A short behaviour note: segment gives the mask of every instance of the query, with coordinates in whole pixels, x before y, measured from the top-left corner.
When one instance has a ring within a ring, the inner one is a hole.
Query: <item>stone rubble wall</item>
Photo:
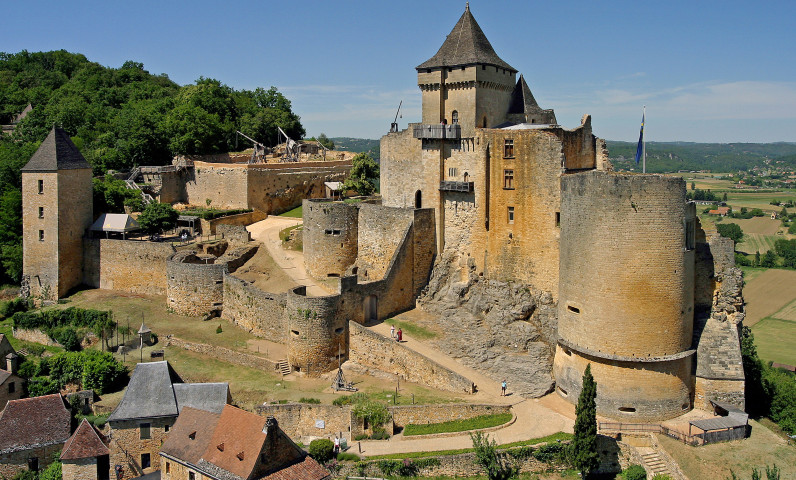
[[[352,321],[349,325],[350,345],[349,359],[359,365],[372,368],[398,376],[402,380],[456,393],[473,393],[473,384],[471,380],[392,340],[368,329]]]
[[[353,436],[350,432],[353,421],[352,407],[348,405],[344,406],[305,404],[280,404],[276,405],[263,405],[256,407],[256,414],[263,416],[274,416],[282,430],[291,438],[295,440],[309,440],[317,438],[324,438],[333,439],[335,435],[342,433],[343,438],[347,438],[350,446]],[[323,428],[319,428],[320,422],[323,424]]]
[[[91,457],[62,461],[62,480],[97,480],[97,457]]]
[[[388,407],[393,417],[393,422],[396,427],[404,427],[410,424],[419,425],[423,424],[440,423],[458,420],[464,420],[481,416],[505,413],[511,413],[511,407],[507,405],[469,404],[440,404],[436,405],[412,405]]]
[[[13,328],[12,334],[15,339],[42,344],[42,345],[62,347],[59,343],[53,340],[45,333],[39,329],[33,329]]]
[[[215,229],[216,233],[220,235],[231,244],[248,244],[251,240],[251,235],[245,227],[252,223],[263,220],[268,216],[260,212],[255,211],[248,214],[241,214],[244,215],[252,215],[252,221],[244,224],[246,226],[234,224],[220,223],[216,225]]]
[[[4,454],[0,454],[0,478],[12,479],[17,473],[28,470],[28,466],[27,462],[29,458],[34,457],[38,458],[39,468],[40,472],[47,468],[53,460],[56,455],[63,447],[64,443],[60,443],[52,446],[41,447]]]

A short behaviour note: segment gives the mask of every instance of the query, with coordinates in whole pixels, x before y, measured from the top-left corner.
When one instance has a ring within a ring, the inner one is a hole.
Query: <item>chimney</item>
[[[17,355],[13,352],[6,355],[6,370],[13,374],[17,374],[19,360]]]
[[[266,434],[265,445],[263,450],[269,457],[275,454],[277,446],[277,423],[276,419],[272,416],[268,416],[264,427],[262,431]]]

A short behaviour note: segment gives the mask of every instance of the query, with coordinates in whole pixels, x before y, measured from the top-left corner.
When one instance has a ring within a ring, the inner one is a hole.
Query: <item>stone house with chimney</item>
[[[60,393],[43,396],[9,401],[0,415],[0,477],[11,478],[21,471],[28,470],[36,472],[45,469],[52,461],[55,453],[61,450],[71,433],[71,415]]]
[[[25,379],[17,374],[19,363],[19,358],[5,335],[0,334],[0,362],[5,362],[4,369],[0,368],[0,407],[4,407],[8,401],[18,399],[22,397],[24,392]]]
[[[228,383],[185,383],[166,361],[137,364],[121,402],[108,418],[109,431],[110,467],[114,476],[119,480],[132,478],[158,470],[161,466],[157,459],[161,447],[166,439],[180,412],[185,407],[190,407],[219,414],[231,399]]]
[[[330,474],[300,448],[281,430],[273,416],[265,418],[227,404],[220,414],[187,407],[181,413],[169,437],[161,449],[161,480],[195,480],[199,477],[217,480],[325,480],[331,478]]]

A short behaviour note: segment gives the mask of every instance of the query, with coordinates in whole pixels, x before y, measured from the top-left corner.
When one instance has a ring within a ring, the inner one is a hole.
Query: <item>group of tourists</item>
[[[390,331],[391,339],[393,339],[397,341],[397,342],[401,342],[402,340],[402,330],[403,329],[399,328],[396,333],[396,330],[394,325],[392,325]]]

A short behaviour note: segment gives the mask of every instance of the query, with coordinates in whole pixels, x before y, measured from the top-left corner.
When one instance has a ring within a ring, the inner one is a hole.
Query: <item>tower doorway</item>
[[[370,295],[364,299],[363,305],[364,311],[364,320],[365,324],[378,321],[378,297],[375,295]]]
[[[414,205],[415,208],[422,208],[422,194],[421,190],[417,190],[415,194],[415,198]]]

